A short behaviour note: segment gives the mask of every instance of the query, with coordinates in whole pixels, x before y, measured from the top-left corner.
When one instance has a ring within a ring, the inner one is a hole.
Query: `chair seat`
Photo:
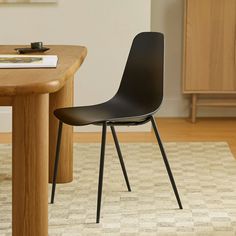
[[[147,115],[146,108],[140,107],[138,105],[117,97],[113,97],[112,99],[104,103],[89,106],[71,107],[56,109],[54,112],[55,116],[64,123],[75,126],[82,126],[91,124],[100,125],[106,121],[108,125],[114,123],[116,125],[137,125],[144,122],[149,121],[149,115]]]

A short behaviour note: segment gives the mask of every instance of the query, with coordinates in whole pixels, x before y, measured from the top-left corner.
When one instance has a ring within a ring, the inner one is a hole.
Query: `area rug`
[[[74,179],[73,183],[57,186],[55,205],[49,205],[49,236],[78,236],[83,235],[94,236],[98,235],[121,236],[154,236],[194,235],[209,236],[227,236],[236,235],[236,162],[226,142],[193,142],[191,143],[164,143],[183,205],[184,210],[179,210],[158,147],[155,143],[134,143],[120,144],[123,153],[130,181],[132,192],[127,192],[125,183],[114,146],[108,143],[106,150],[103,195],[100,224],[95,224],[98,169],[100,149],[100,144],[74,144]],[[0,236],[11,236],[11,145],[0,145]],[[51,191],[51,184],[48,189]]]

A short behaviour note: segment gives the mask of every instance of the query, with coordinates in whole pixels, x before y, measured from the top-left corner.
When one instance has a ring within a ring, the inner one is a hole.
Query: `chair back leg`
[[[172,187],[180,209],[183,209],[182,205],[178,192],[175,182],[167,157],[161,140],[154,117],[152,115],[151,120],[151,122],[153,127],[156,138],[158,142],[163,159],[167,170],[170,181],[172,185]]]
[[[99,223],[100,221],[100,216],[101,202],[102,196],[103,178],[104,167],[105,151],[106,137],[107,123],[105,122],[103,123],[102,132],[101,150],[100,159],[99,177],[98,186],[97,204],[97,212],[96,223]]]
[[[131,189],[129,182],[128,176],[126,170],[126,169],[122,155],[119,144],[118,140],[114,126],[110,126],[112,133],[112,134],[116,148],[118,155],[120,163],[123,173],[126,183],[128,191],[129,191],[130,193]]]
[[[51,204],[55,203],[54,202],[55,193],[56,187],[56,183],[58,168],[60,153],[60,148],[61,142],[62,130],[63,124],[60,120],[58,130],[57,144],[56,149],[56,155],[54,165],[53,181],[52,185],[51,200]]]

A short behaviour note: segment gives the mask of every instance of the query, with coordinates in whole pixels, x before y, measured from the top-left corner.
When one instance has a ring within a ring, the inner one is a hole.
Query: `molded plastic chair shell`
[[[91,124],[102,124],[103,122],[112,123],[116,123],[116,125],[134,125],[141,122],[145,122],[146,119],[156,112],[162,103],[163,95],[163,72],[164,50],[164,38],[163,34],[155,32],[144,32],[139,34],[134,38],[125,68],[119,89],[115,96],[108,101],[100,104],[89,106],[63,108],[55,110],[54,115],[64,123],[75,126],[79,126]]]

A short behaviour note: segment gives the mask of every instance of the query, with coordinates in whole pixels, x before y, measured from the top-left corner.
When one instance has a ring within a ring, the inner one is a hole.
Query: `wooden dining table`
[[[57,68],[40,68],[0,69],[0,106],[12,106],[12,114],[13,118],[12,127],[13,136],[12,141],[12,236],[48,236],[48,182],[52,181],[58,123],[53,114],[54,109],[73,105],[74,75],[83,62],[87,54],[86,48],[81,46],[69,46],[56,45],[47,47],[51,49],[44,55],[56,55],[59,57]],[[57,180],[61,183],[71,182],[73,179],[73,127],[65,126],[61,143],[61,154]],[[0,54],[16,54],[14,49],[20,45],[2,45],[0,48]]]

